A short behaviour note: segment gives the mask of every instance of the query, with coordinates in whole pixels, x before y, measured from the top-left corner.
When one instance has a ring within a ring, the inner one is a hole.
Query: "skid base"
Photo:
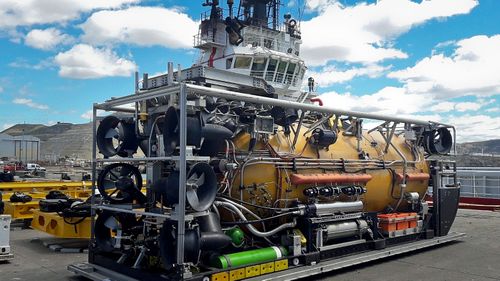
[[[294,280],[332,271],[372,261],[402,254],[454,241],[467,236],[463,233],[450,233],[444,236],[391,246],[381,250],[375,250],[324,261],[314,265],[304,265],[292,267],[286,270],[259,276],[254,278],[248,278],[244,280],[268,280]],[[138,280],[100,266],[89,263],[76,263],[68,266],[68,270],[80,276],[96,281],[136,281]]]

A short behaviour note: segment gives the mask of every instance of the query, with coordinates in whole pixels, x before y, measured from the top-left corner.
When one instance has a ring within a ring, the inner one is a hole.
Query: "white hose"
[[[250,224],[246,225],[249,231],[254,235],[260,237],[268,237],[273,235],[283,230],[288,228],[292,228],[296,226],[296,223],[295,218],[293,222],[283,224],[274,229],[264,232],[260,231],[254,227]],[[213,203],[217,206],[221,206],[224,207],[239,216],[241,220],[246,221],[248,221],[244,215],[239,209],[239,208],[232,203],[220,201],[216,201]]]

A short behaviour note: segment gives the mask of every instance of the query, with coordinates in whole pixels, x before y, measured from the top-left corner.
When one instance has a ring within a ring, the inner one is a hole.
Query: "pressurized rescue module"
[[[198,63],[190,68],[174,71],[171,63],[167,74],[139,79],[137,74],[135,94],[94,105],[94,186],[100,193],[92,198],[94,222],[88,263],[69,266],[70,270],[96,280],[105,275],[112,280],[235,280],[256,278],[289,280],[457,239],[460,235],[449,233],[458,208],[459,190],[453,161],[428,160],[429,155],[448,155],[454,148],[454,127],[444,124],[326,107],[315,93],[313,78],[308,79],[309,91],[300,91],[307,67],[300,56],[300,24],[288,14],[280,21],[278,0],[243,0],[237,7],[229,0],[227,11],[221,8],[217,0],[203,3],[211,10],[202,16],[199,32],[194,38],[195,47],[201,50]],[[368,130],[363,127],[364,118],[380,122]],[[96,121],[96,110],[108,111],[114,113]],[[432,207],[425,199],[429,189],[434,197]],[[122,106],[133,103],[134,109]]]

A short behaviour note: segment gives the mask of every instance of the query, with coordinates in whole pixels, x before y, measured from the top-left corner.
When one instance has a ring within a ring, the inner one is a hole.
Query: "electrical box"
[[[9,215],[0,215],[0,255],[5,255],[10,254],[10,232],[11,216]]]

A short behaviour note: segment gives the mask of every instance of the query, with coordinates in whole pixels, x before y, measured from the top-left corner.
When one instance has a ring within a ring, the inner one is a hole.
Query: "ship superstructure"
[[[272,86],[280,99],[297,100],[300,96],[300,91],[306,68],[304,62],[300,57],[300,46],[302,42],[298,22],[288,14],[284,15],[284,19],[281,23],[278,18],[279,12],[279,1],[270,1],[255,0],[251,1],[242,1],[237,9],[236,17],[231,4],[227,11],[219,7],[217,1],[208,2],[204,5],[211,6],[210,12],[202,14],[199,31],[194,40],[194,47],[200,49],[201,53],[197,64],[262,79],[266,83]]]

